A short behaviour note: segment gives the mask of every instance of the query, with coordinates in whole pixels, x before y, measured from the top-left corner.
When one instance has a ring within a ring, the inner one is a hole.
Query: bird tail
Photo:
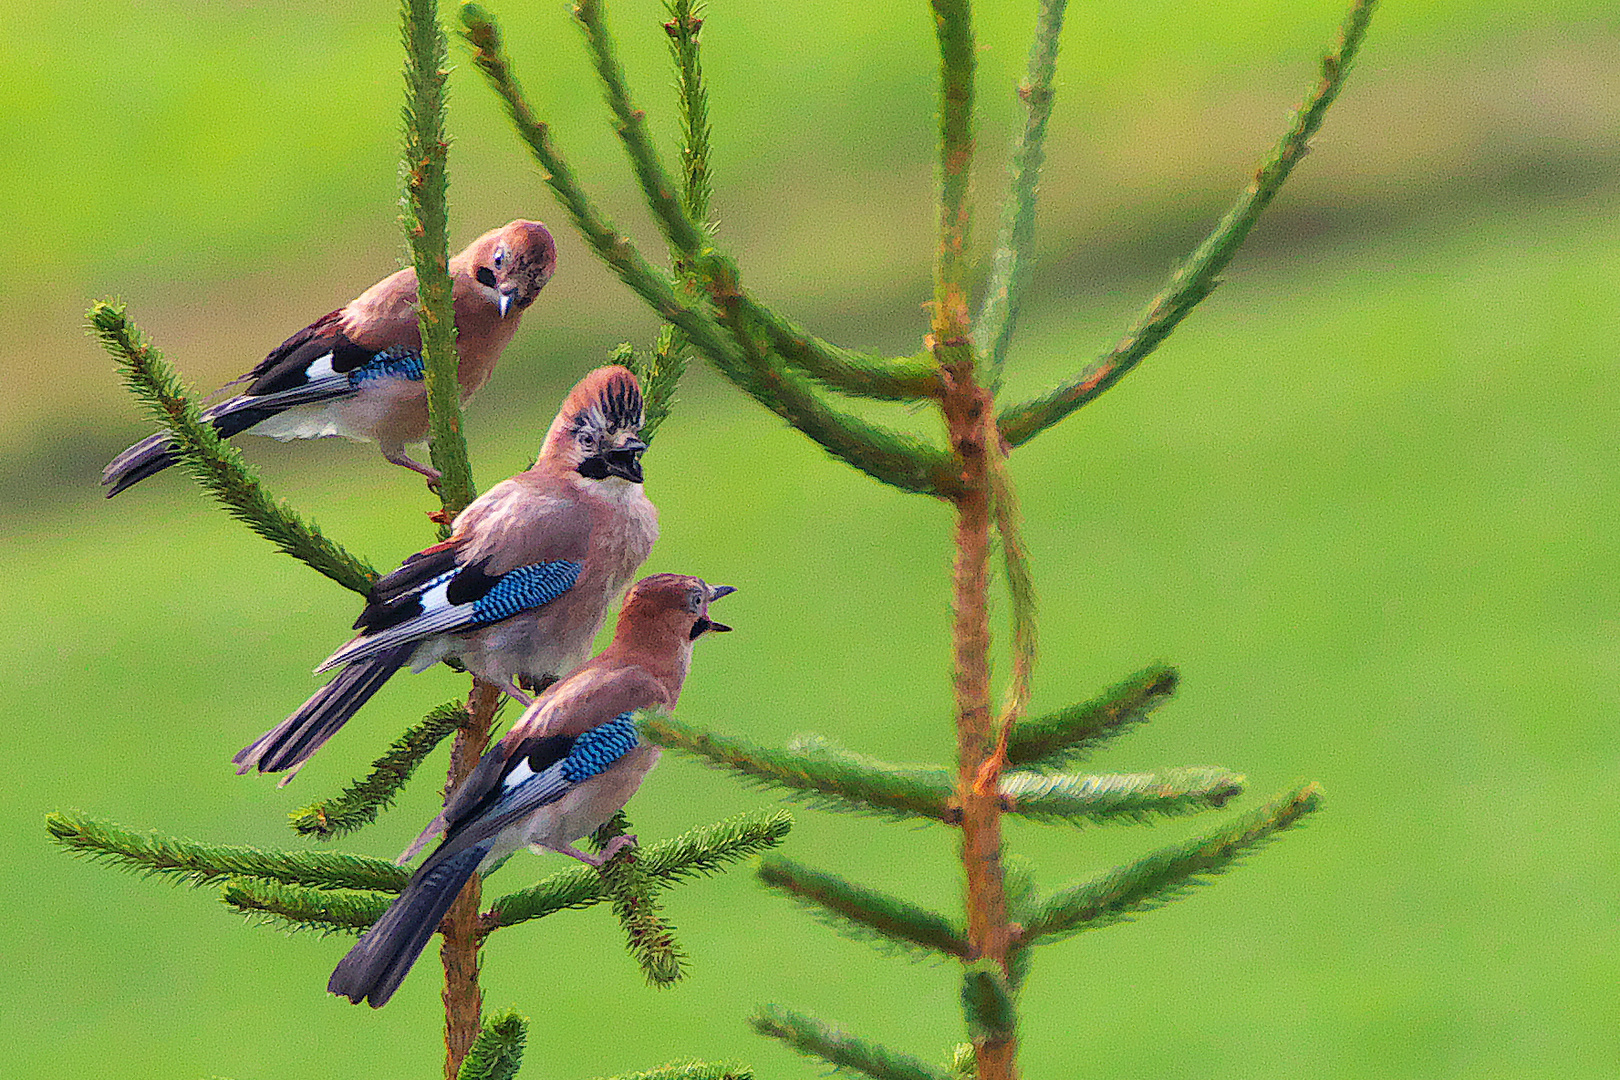
[[[237,753],[233,759],[240,775],[255,769],[261,772],[279,772],[300,767],[367,702],[398,669],[408,663],[417,643],[410,642],[350,664],[280,724]]]
[[[407,888],[339,963],[329,980],[328,991],[357,1004],[366,1000],[374,1008],[381,1008],[391,997],[490,848],[486,844],[463,849],[440,861],[430,858],[413,877]]]
[[[108,487],[106,497],[111,498],[138,482],[168,468],[179,460],[169,433],[159,432],[140,441],[116,456],[103,470],[102,484]],[[261,422],[281,410],[266,407],[251,397],[239,396],[210,407],[202,412],[202,418],[209,421],[221,438],[229,438]]]

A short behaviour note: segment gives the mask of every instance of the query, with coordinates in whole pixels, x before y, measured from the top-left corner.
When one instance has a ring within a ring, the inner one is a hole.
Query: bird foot
[[[535,698],[517,687],[512,681],[498,684],[501,690],[508,696],[517,701],[526,708],[534,703]]]
[[[394,464],[415,471],[426,478],[429,488],[437,492],[442,475],[437,469],[413,460],[401,450],[384,452],[385,459]]]
[[[627,847],[634,846],[637,841],[634,835],[615,837],[607,843],[601,852],[593,855],[579,850],[571,846],[558,847],[555,850],[575,858],[593,867],[600,868]]]
[[[601,861],[598,866],[604,865],[625,849],[635,847],[637,843],[637,837],[633,835],[621,835],[610,840],[599,855]]]

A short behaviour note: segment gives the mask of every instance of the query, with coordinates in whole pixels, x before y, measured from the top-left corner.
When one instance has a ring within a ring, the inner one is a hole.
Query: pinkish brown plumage
[[[640,708],[673,709],[689,669],[694,642],[709,632],[731,629],[709,618],[709,603],[735,590],[684,575],[660,574],[638,581],[627,598],[609,647],[544,693],[484,757],[400,861],[406,861],[440,831],[446,838],[418,869],[404,891],[336,967],[327,987],[333,993],[380,1007],[392,996],[468,878],[522,847],[563,853],[598,867],[635,838],[621,837],[595,856],[577,850],[575,842],[601,826],[626,804],[658,759],[659,749],[637,739],[633,713]]]
[[[641,394],[633,374],[619,366],[591,371],[569,395],[553,426],[534,466],[490,488],[456,518],[451,539],[418,553],[376,583],[355,626],[361,632],[319,667],[344,669],[284,721],[235,757],[240,772],[295,770],[402,666],[419,672],[449,657],[526,704],[531,700],[519,684],[543,686],[581,664],[612,605],[649,553],[657,535],[657,514],[642,488]]]
[[[417,283],[414,268],[405,268],[376,283],[343,308],[316,321],[282,343],[240,381],[250,381],[244,392],[207,408],[202,415],[226,438],[247,430],[283,440],[335,435],[378,443],[386,459],[436,480],[438,472],[406,456],[405,445],[426,439],[428,422],[417,311]],[[556,251],[551,235],[541,223],[519,220],[483,234],[449,261],[457,328],[458,374],[463,405],[487,382],[502,351],[513,338],[522,314],[555,272]],[[160,432],[125,450],[105,468],[102,481],[110,497],[175,462],[168,435]]]

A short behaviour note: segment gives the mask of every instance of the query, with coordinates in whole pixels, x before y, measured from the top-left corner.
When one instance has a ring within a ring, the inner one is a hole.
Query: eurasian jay
[[[317,670],[344,669],[279,725],[234,756],[240,771],[278,772],[299,767],[402,666],[419,672],[449,657],[526,705],[533,699],[519,688],[520,680],[542,688],[584,661],[608,611],[649,553],[657,536],[657,513],[643,492],[642,451],[643,396],[632,372],[613,365],[589,372],[572,390],[553,421],[534,465],[481,494],[456,517],[451,537],[416,554],[374,584],[354,628],[361,632],[322,663]]]
[[[709,603],[735,590],[683,575],[661,574],[641,579],[629,592],[609,648],[548,689],[487,753],[399,861],[406,862],[440,831],[445,839],[420,866],[403,892],[342,960],[329,980],[329,992],[380,1008],[394,993],[469,878],[522,847],[565,854],[599,867],[635,838],[619,836],[594,857],[572,846],[621,810],[661,755],[658,747],[639,742],[633,715],[640,708],[673,709],[690,665],[693,644],[707,632],[731,629],[709,618]]]
[[[282,440],[336,435],[378,443],[386,460],[438,481],[439,472],[406,456],[404,445],[425,440],[429,426],[417,309],[417,282],[414,268],[405,268],[375,284],[350,303],[291,336],[237,382],[252,380],[244,392],[206,408],[202,414],[224,438],[248,430]],[[557,253],[550,232],[540,223],[518,220],[482,235],[449,261],[459,354],[458,377],[463,405],[488,380],[499,357],[515,333],[522,314],[554,274]],[[168,434],[158,432],[127,449],[105,467],[102,479],[109,498],[176,462]]]

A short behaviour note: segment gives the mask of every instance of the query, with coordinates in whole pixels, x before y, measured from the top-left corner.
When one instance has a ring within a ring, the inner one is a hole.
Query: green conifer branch
[[[976,48],[969,0],[931,0],[940,59],[938,236],[934,276],[933,353],[941,369],[949,372],[966,369],[965,362],[971,360],[972,347],[966,281],[969,262],[968,246],[972,207],[970,197],[974,150],[973,112],[975,99]]]
[[[237,911],[260,919],[288,931],[313,930],[326,934],[342,932],[358,935],[380,918],[394,899],[392,895],[371,891],[339,889],[319,889],[246,878],[227,878],[221,890],[221,902]]]
[[[89,329],[118,364],[128,387],[170,435],[178,461],[227,512],[283,551],[347,588],[365,595],[378,575],[374,569],[322,534],[318,527],[302,519],[290,506],[266,492],[255,470],[244,461],[239,451],[220,437],[211,424],[205,422],[170,364],[126,314],[125,304],[103,300],[92,305],[87,314]]]
[[[603,87],[608,106],[615,119],[615,129],[623,145],[653,215],[671,247],[691,257],[696,257],[710,240],[702,227],[686,213],[681,201],[682,192],[662,164],[646,127],[645,114],[632,104],[622,66],[617,57],[615,47],[605,25],[599,0],[576,0],[572,10],[575,18],[584,34],[588,51]]]
[[[666,714],[644,711],[637,716],[644,736],[662,746],[700,756],[760,784],[780,786],[822,808],[867,811],[945,821],[953,820],[949,803],[954,794],[953,778],[944,768],[894,766],[821,745],[783,750],[763,748],[743,740],[720,736],[684,724]]]
[[[552,140],[549,125],[535,117],[503,51],[499,29],[487,11],[476,3],[464,3],[460,9],[464,38],[474,51],[473,61],[506,108],[518,134],[540,166],[546,182],[568,213],[584,240],[610,268],[662,318],[701,338],[724,338],[713,322],[681,302],[674,294],[664,274],[654,268],[581,187],[573,171]]]
[[[430,424],[430,459],[442,475],[438,488],[446,516],[453,518],[476,494],[462,430],[452,286],[448,271],[447,157],[448,141],[444,130],[447,47],[435,0],[401,0],[402,38],[406,49],[403,160],[405,190],[403,221],[418,279],[418,307]]]
[[[1040,902],[1029,860],[1016,854],[1004,857],[1004,886],[1009,922],[1020,927],[1033,918]],[[1033,950],[1023,943],[1021,937],[1015,932],[1008,951],[1007,981],[1014,994],[1018,992],[1027,977],[1033,958]]]
[[[720,324],[731,335],[743,363],[739,369],[721,367],[724,373],[770,407],[785,419],[827,451],[873,477],[908,492],[947,497],[959,487],[953,459],[942,450],[914,436],[897,432],[833,408],[796,370],[775,364],[762,339],[763,328],[755,318],[756,307],[749,304],[737,281],[735,265],[720,255],[706,257],[703,275]]]
[[[967,965],[964,971],[961,1000],[968,1031],[975,1043],[1006,1040],[1016,1034],[1017,1014],[1013,990],[998,964],[993,961],[981,960]]]
[[[644,1071],[617,1076],[610,1080],[753,1080],[753,1070],[748,1066],[732,1063],[711,1063],[692,1061],[671,1064]]]
[[[746,293],[738,300],[741,308],[763,331],[774,354],[828,388],[850,395],[879,401],[908,402],[937,399],[942,391],[940,371],[928,351],[900,357],[888,357],[847,348],[825,341]]]
[[[492,903],[481,916],[481,927],[487,932],[546,916],[565,909],[589,907],[608,898],[599,876],[589,867],[577,866],[549,875],[533,885],[501,897]]]
[[[544,172],[547,183],[563,204],[585,241],[662,319],[677,326],[700,352],[742,389],[838,457],[875,478],[906,490],[948,497],[955,485],[949,454],[832,408],[797,372],[759,367],[709,314],[683,301],[663,274],[655,269],[587,196],[555,146],[547,125],[535,119],[503,53],[497,27],[481,7],[468,3],[460,9],[467,41],[475,48],[474,62],[505,104],[517,130]]]
[[[1113,924],[1187,895],[1195,886],[1209,884],[1211,876],[1226,872],[1244,858],[1321,807],[1321,797],[1316,784],[1307,784],[1271,803],[1243,815],[1219,829],[1166,848],[1086,882],[1070,885],[1048,896],[1024,924],[1022,938],[1025,943],[1045,943],[1073,933]]]
[[[780,843],[792,826],[792,817],[785,810],[749,812],[690,830],[680,836],[638,849],[640,864],[654,878],[667,885],[719,872],[729,865]],[[486,930],[509,926],[568,908],[585,907],[608,898],[599,874],[583,865],[556,873],[530,887],[496,899],[482,919]]]
[[[377,759],[368,775],[351,783],[337,796],[310,804],[289,814],[291,828],[300,834],[328,840],[348,834],[374,822],[380,812],[390,806],[417,767],[442,740],[465,723],[467,715],[465,701],[457,700],[437,706],[424,720],[410,728]]]
[[[1015,725],[1008,744],[1008,762],[1011,767],[1040,771],[1065,767],[1148,718],[1147,714],[1169,699],[1176,689],[1179,677],[1173,667],[1155,664],[1136,673],[1088,701],[1075,704],[1037,718],[1025,720]]]
[[[457,1074],[457,1080],[510,1080],[518,1073],[526,1043],[527,1020],[514,1010],[507,1009],[488,1017],[482,1025],[479,1035],[464,1059]]]
[[[983,380],[993,393],[999,388],[1009,345],[1015,330],[1024,291],[1029,280],[1034,252],[1034,228],[1041,170],[1044,164],[1044,140],[1054,98],[1053,82],[1059,43],[1067,0],[1041,0],[1025,78],[1017,92],[1027,108],[1026,123],[1011,157],[1008,182],[990,280],[975,323],[978,340],[983,343]]]
[[[880,940],[909,948],[961,957],[968,952],[963,930],[945,917],[910,902],[825,871],[813,869],[781,856],[770,856],[761,861],[757,871],[762,882],[785,893],[826,917],[830,925],[861,940]]]
[[[661,325],[653,349],[649,352],[634,351],[626,364],[636,375],[643,389],[645,419],[641,432],[642,439],[648,442],[672,410],[675,391],[690,362],[690,349],[684,335],[668,322]]]
[[[701,268],[704,251],[712,246],[712,234],[703,226],[704,216],[692,213],[676,195],[676,186],[660,159],[646,129],[645,114],[634,105],[598,0],[578,0],[574,8],[621,138],[648,205],[676,256],[690,268]],[[887,400],[909,400],[938,395],[938,371],[928,359],[916,357],[895,361],[833,346],[805,332],[738,290],[735,301],[749,323],[758,325],[781,355],[819,380],[843,392]],[[707,184],[706,170],[701,183]]]
[[[708,95],[702,72],[700,52],[700,34],[706,6],[699,0],[666,0],[665,6],[671,20],[664,25],[670,39],[669,48],[675,69],[679,119],[682,138],[682,207],[690,221],[701,223],[706,234],[712,234],[709,219],[712,182],[709,166],[711,130],[708,120]]]
[[[1186,768],[1159,774],[1108,774],[1084,776],[1017,773],[1004,776],[1000,787],[1010,813],[1038,820],[1062,820],[1077,824],[1086,821],[1099,824],[1148,822],[1154,815],[1178,816],[1220,807],[1243,790],[1244,776],[1217,768]]]
[[[781,1040],[802,1054],[823,1059],[839,1069],[853,1070],[881,1080],[949,1080],[948,1074],[919,1060],[832,1027],[812,1017],[774,1005],[765,1005],[748,1022],[759,1034]]]
[[[1308,147],[1340,89],[1364,37],[1377,0],[1357,0],[1342,24],[1337,42],[1322,60],[1320,79],[1293,116],[1289,130],[1257,170],[1251,182],[1204,241],[1175,272],[1112,350],[1071,380],[1040,397],[1002,410],[997,421],[1004,438],[1013,446],[1023,444],[1109,389],[1157,347],[1190,311],[1219,285],[1219,276]]]
[[[712,190],[709,168],[710,134],[707,109],[707,91],[703,80],[700,57],[701,5],[694,0],[665,0],[670,20],[664,24],[676,78],[677,110],[682,138],[681,159],[683,179],[681,202],[689,219],[699,224],[705,235],[712,236],[715,228],[709,218],[709,202]],[[667,321],[660,326],[653,350],[631,365],[642,384],[646,418],[641,432],[644,440],[661,425],[672,407],[675,389],[690,363],[691,349],[688,337]],[[694,279],[676,250],[670,249],[677,287],[690,295]]]
[[[161,835],[154,831],[143,835],[118,825],[73,812],[58,812],[47,815],[46,828],[55,841],[74,853],[100,859],[144,875],[168,875],[185,884],[204,885],[226,877],[250,877],[321,889],[352,889],[399,893],[409,880],[410,871],[392,863],[351,854],[322,851],[288,851],[212,844]]]
[[[597,870],[603,887],[625,932],[628,950],[641,968],[649,984],[661,988],[671,986],[683,976],[686,957],[674,937],[674,928],[663,916],[658,895],[660,882],[641,862],[636,844],[624,848]],[[630,826],[622,811],[594,833],[590,843],[600,852],[610,840],[627,833]]]

